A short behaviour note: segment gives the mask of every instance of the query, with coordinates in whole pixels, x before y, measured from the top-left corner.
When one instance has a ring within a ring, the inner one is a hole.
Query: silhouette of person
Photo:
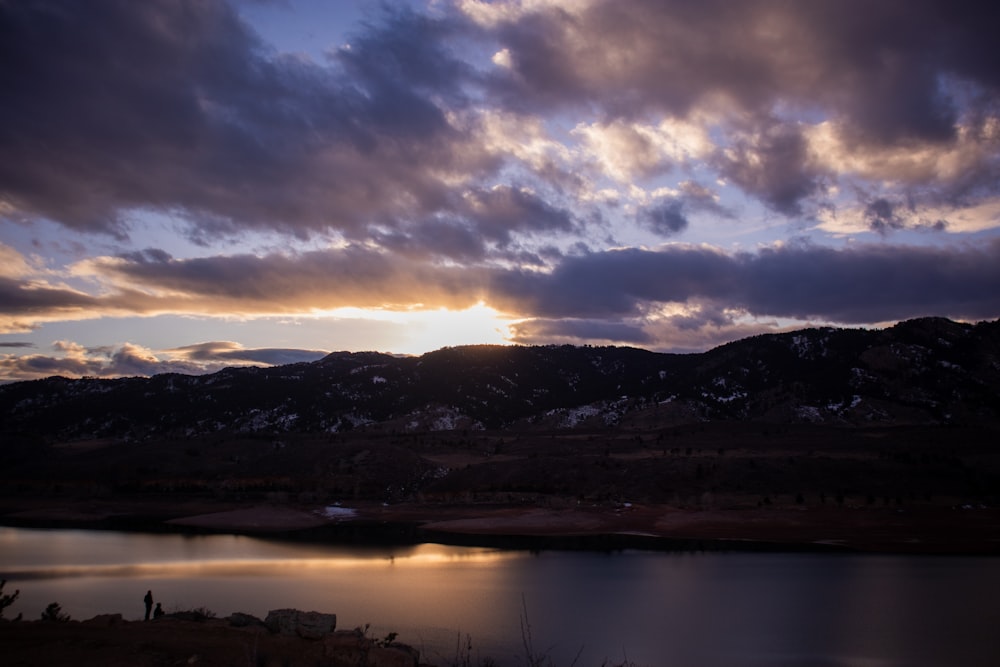
[[[151,612],[153,605],[153,597],[151,591],[149,589],[143,599],[145,606],[145,616],[144,620],[148,621],[150,617]]]
[[[165,614],[165,613],[161,606],[161,603],[157,602],[153,614],[154,619],[159,618]]]

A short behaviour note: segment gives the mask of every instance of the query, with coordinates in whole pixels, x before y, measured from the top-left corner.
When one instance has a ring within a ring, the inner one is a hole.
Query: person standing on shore
[[[149,621],[151,612],[153,605],[153,597],[151,591],[149,589],[143,599],[145,606],[145,616],[144,620]]]

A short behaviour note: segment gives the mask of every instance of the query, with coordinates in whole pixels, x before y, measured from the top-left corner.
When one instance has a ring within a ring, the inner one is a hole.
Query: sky
[[[273,0],[0,0],[0,382],[59,375],[104,377],[211,372],[226,366],[305,362],[341,350],[416,354],[463,343],[625,345],[666,352],[699,352],[742,337],[813,326],[878,327],[925,315],[980,322],[1000,316],[1000,5],[932,0],[409,0],[404,2]]]

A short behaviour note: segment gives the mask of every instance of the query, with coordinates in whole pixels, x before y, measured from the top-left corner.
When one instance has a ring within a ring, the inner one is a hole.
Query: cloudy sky
[[[659,351],[698,351],[748,335],[819,325],[874,327],[928,314],[972,321],[1000,318],[1000,49],[996,48],[997,9],[943,0],[507,0],[311,1],[166,0],[0,0],[0,381],[58,374],[106,376],[211,371],[226,365],[310,361],[333,349],[415,353],[466,343],[631,345]]]

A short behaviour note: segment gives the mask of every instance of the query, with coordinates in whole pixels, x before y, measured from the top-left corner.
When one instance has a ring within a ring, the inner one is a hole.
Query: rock
[[[228,617],[229,626],[236,627],[264,626],[264,622],[252,615],[239,612],[235,612]]]
[[[264,623],[272,633],[296,636],[308,639],[321,639],[333,631],[336,626],[336,615],[312,611],[305,612],[294,609],[269,610]]]
[[[360,632],[356,631],[336,631],[323,639],[324,655],[330,667],[362,667],[366,665],[366,657],[371,645],[371,640],[367,638]]]
[[[214,615],[210,612],[203,609],[196,609],[192,610],[174,612],[167,614],[162,618],[170,618],[178,620],[198,622],[201,623],[212,619]]]
[[[109,627],[118,625],[123,622],[123,617],[119,612],[114,614],[102,614],[94,617],[83,622],[85,625],[89,625],[101,627]]]
[[[367,658],[367,667],[416,667],[419,663],[419,652],[409,646],[400,644],[396,644],[388,647],[374,647],[369,650]]]
[[[356,629],[352,631],[338,631],[323,638],[324,656],[329,667],[417,667],[419,663],[419,651],[412,647],[401,643],[394,643],[387,645],[381,645],[371,638],[366,636],[362,630]]]

